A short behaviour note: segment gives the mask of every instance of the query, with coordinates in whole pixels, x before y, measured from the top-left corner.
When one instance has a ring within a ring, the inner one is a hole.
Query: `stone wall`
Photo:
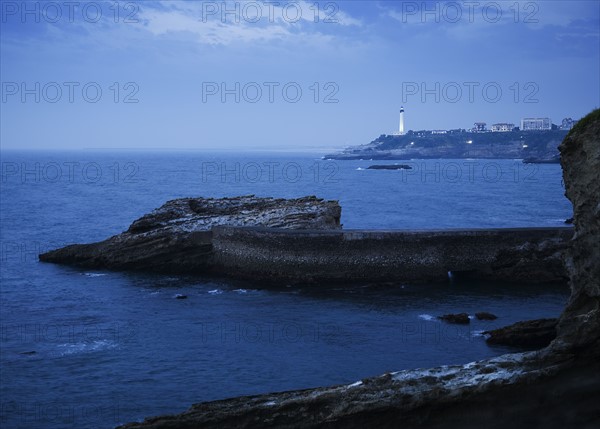
[[[569,227],[553,228],[487,229],[427,231],[390,231],[346,230],[314,231],[265,228],[243,228],[219,225],[213,229],[213,262],[217,272],[234,274],[240,277],[264,281],[284,281],[298,283],[323,282],[441,281],[447,279],[449,271],[468,275],[475,278],[491,278],[510,281],[537,282],[566,281],[567,277],[561,258],[563,252],[572,236],[573,229]]]

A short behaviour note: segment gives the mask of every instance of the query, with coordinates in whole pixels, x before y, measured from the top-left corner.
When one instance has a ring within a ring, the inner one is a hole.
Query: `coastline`
[[[451,367],[445,366],[423,370],[393,372],[347,385],[237,398],[194,405],[184,413],[147,419],[143,422],[127,424],[121,428],[143,428],[242,427],[246,428],[285,427],[311,428],[316,427],[342,428],[383,427],[455,428],[504,427],[509,424],[516,428],[528,428],[535,424],[544,428],[595,427],[600,421],[596,405],[600,399],[600,310],[599,283],[600,227],[597,210],[600,192],[599,163],[600,110],[596,110],[581,121],[569,134],[561,146],[561,162],[566,185],[566,194],[574,206],[575,234],[564,256],[571,283],[571,297],[558,322],[556,339],[547,347],[537,352],[509,354],[495,358]]]

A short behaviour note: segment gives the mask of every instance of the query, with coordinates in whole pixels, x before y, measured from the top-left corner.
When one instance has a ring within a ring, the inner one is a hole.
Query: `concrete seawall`
[[[448,278],[448,272],[479,278],[499,279],[508,281],[539,282],[566,281],[567,276],[561,256],[573,234],[572,227],[495,229],[395,231],[351,230],[295,230],[271,228],[216,226],[212,230],[213,262],[215,272],[239,277],[266,281],[319,282],[441,281]]]

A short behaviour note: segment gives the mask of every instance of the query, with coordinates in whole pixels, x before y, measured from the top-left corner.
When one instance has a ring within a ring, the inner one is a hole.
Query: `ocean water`
[[[388,371],[468,362],[505,353],[507,348],[487,346],[480,332],[525,319],[558,316],[566,301],[569,289],[564,286],[455,281],[439,284],[369,285],[265,288],[260,284],[198,277],[88,270],[38,262],[38,253],[71,243],[97,241],[125,230],[133,220],[170,199],[189,196],[221,197],[248,194],[281,197],[312,195],[341,201],[344,228],[419,229],[542,226],[560,226],[573,212],[562,187],[560,165],[524,165],[518,160],[411,160],[412,171],[366,171],[368,165],[395,162],[323,161],[318,154],[266,154],[179,152],[128,152],[82,151],[78,152],[2,152],[1,202],[0,337],[1,386],[0,425],[12,428],[107,428],[152,415],[180,412],[197,402],[235,396],[352,382]],[[462,312],[490,311],[500,317],[494,322],[473,321],[469,327],[440,324],[435,315]],[[186,300],[175,299],[176,293],[189,296]]]

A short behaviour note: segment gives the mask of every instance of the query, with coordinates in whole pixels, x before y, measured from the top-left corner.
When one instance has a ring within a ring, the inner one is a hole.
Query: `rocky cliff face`
[[[561,148],[567,195],[574,205],[576,232],[567,261],[571,277],[572,296],[559,322],[556,340],[545,350],[521,354],[512,354],[465,365],[390,373],[346,385],[237,398],[194,405],[191,409],[181,414],[154,418],[124,426],[129,429],[142,428],[282,428],[386,428],[401,427],[424,428],[528,428],[562,429],[567,427],[600,428],[600,350],[599,344],[600,240],[599,216],[600,212],[600,111],[597,110],[581,121],[565,140]]]
[[[575,231],[570,250],[566,253],[565,264],[570,274],[571,298],[558,324],[558,339],[554,347],[600,348],[600,110],[596,110],[581,120],[565,139],[559,148],[561,153],[561,160],[566,191],[566,196],[573,202]]]
[[[208,268],[212,248],[211,228],[218,225],[259,226],[295,229],[333,229],[340,228],[341,209],[337,201],[324,201],[313,196],[296,199],[259,198],[252,195],[232,198],[215,199],[209,198],[186,198],[169,201],[159,208],[132,223],[128,230],[101,242],[89,244],[78,244],[69,246],[40,255],[40,261],[72,264],[86,267],[120,269],[133,269],[169,272],[203,272]]]

